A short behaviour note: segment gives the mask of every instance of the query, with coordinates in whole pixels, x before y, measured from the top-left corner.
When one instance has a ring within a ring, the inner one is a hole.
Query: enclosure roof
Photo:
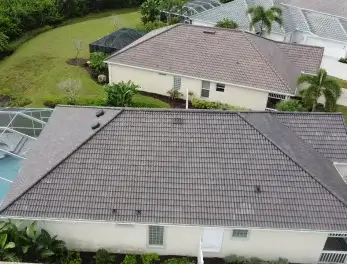
[[[304,5],[299,5],[295,6],[288,4],[283,4],[291,1],[278,0],[276,4],[278,6],[282,9],[283,14],[282,14],[284,23],[282,29],[275,21],[272,26],[272,32],[284,35],[285,34],[295,30],[299,30],[312,33],[314,35],[320,37],[345,42],[347,42],[347,19],[335,16],[334,13],[327,14],[303,8]],[[204,22],[213,26],[219,21],[226,18],[235,21],[241,29],[250,30],[250,26],[251,16],[245,14],[249,7],[260,5],[267,9],[275,5],[272,0],[235,0],[228,3],[207,11],[191,16],[190,19]],[[300,1],[300,3],[312,2],[314,1]],[[259,31],[258,26],[255,31]]]
[[[323,48],[278,42],[270,40],[237,30],[204,27],[189,25],[179,24],[171,27],[161,29],[149,37],[146,35],[134,42],[124,49],[108,58],[107,62],[166,72],[177,75],[181,75],[223,83],[239,85],[274,92],[293,95],[296,90],[296,81],[301,72],[314,73],[319,69],[324,51]],[[190,44],[194,42],[194,47]]]
[[[105,47],[111,47],[120,50],[125,47],[129,44],[136,40],[144,35],[145,35],[145,33],[129,28],[122,28],[118,30],[91,43],[91,45],[93,45]]]
[[[347,161],[347,133],[342,114],[243,112],[191,110],[163,110],[102,108],[105,114],[98,120],[101,126],[93,131],[90,126],[96,119],[96,113],[101,108],[60,106],[56,108],[39,140],[39,144],[24,163],[21,173],[3,204],[2,215],[12,217],[93,220],[210,226],[247,227],[327,230],[347,230],[347,186],[333,166],[333,161]],[[63,133],[57,135],[57,129]]]
[[[169,13],[174,14],[181,16],[187,16],[187,17],[204,12],[207,10],[213,9],[213,8],[221,5],[221,3],[217,0],[191,0],[184,4],[182,10],[176,7],[173,7],[169,12]]]

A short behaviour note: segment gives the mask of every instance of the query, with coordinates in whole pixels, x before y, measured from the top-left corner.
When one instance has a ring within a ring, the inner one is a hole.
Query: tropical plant
[[[247,109],[239,107],[236,107],[231,105],[218,102],[214,102],[203,100],[198,99],[194,98],[192,101],[192,106],[197,109],[212,109],[231,110],[247,110]]]
[[[39,260],[42,261],[51,261],[59,259],[66,253],[66,245],[64,241],[56,239],[58,237],[56,236],[51,237],[49,233],[44,229],[41,229],[41,233],[38,236],[36,240],[36,255],[39,256]]]
[[[302,104],[299,100],[291,99],[287,100],[284,100],[280,102],[276,105],[276,109],[280,111],[298,112],[304,111],[306,110]]]
[[[139,86],[130,81],[126,82],[123,82],[123,81],[118,83],[105,85],[105,90],[107,94],[107,103],[109,106],[122,107],[126,107],[131,105],[132,98],[137,92],[139,88]]]
[[[16,246],[14,242],[9,242],[8,240],[8,236],[6,233],[2,233],[1,235],[0,233],[0,259],[1,261],[5,261],[18,262],[19,260],[19,259],[12,251],[11,253],[11,249],[15,248],[15,246]]]
[[[258,6],[254,7],[250,7],[246,12],[246,13],[251,15],[250,29],[252,30],[256,24],[260,23],[260,36],[262,36],[263,30],[266,29],[268,33],[270,33],[272,28],[272,23],[275,22],[282,26],[283,22],[282,17],[282,12],[281,8],[277,7],[270,7],[272,8],[265,10],[264,6]]]
[[[132,254],[127,254],[124,259],[122,263],[123,264],[137,264],[136,256]]]
[[[110,264],[115,263],[115,256],[110,254],[106,249],[98,249],[94,257],[93,258],[95,262],[95,264]]]
[[[158,16],[159,16],[160,10],[159,11],[160,5],[160,0],[147,0],[143,2],[140,7],[141,19],[142,23],[147,24],[148,22],[152,22],[156,21]]]
[[[303,85],[307,84],[309,86],[301,91],[302,100],[304,104],[308,109],[312,109],[312,111],[316,111],[316,107],[319,99],[323,95],[325,99],[325,110],[329,112],[336,111],[337,105],[337,101],[341,94],[341,88],[336,80],[329,78],[329,77],[325,69],[319,69],[316,75],[302,75],[298,78],[297,83],[299,85]]]
[[[226,19],[226,18],[222,20],[218,22],[217,21],[216,27],[222,28],[226,28],[233,29],[238,28],[238,24],[233,21],[229,19]]]
[[[90,54],[90,58],[89,63],[90,68],[98,74],[104,74],[107,68],[105,62],[104,62],[107,56],[105,53],[99,52],[94,52]]]
[[[82,262],[82,260],[79,252],[73,250],[69,250],[61,259],[60,263],[63,264],[81,264]]]
[[[154,260],[155,261],[160,261],[160,258],[158,254],[154,253],[148,253],[150,254],[145,254],[141,255],[142,264],[152,264]]]
[[[169,95],[169,96],[171,100],[175,100],[182,97],[184,95],[178,90],[173,88],[171,89],[166,93]]]
[[[5,51],[9,48],[8,47],[9,41],[8,43],[9,38],[2,32],[0,32],[0,52]]]

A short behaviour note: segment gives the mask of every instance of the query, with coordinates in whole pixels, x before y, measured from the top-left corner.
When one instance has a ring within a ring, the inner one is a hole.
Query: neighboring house
[[[274,0],[235,0],[234,1],[195,15],[189,17],[191,23],[195,25],[200,25],[213,27],[219,21],[225,18],[235,21],[242,30],[250,31],[250,26],[251,16],[246,14],[247,8],[261,5],[268,9],[275,5],[281,8],[283,12],[283,27],[280,27],[277,23],[273,23],[273,27],[270,34],[265,33],[264,37],[279,41],[318,46],[325,47],[324,55],[326,56],[323,60],[324,66],[328,71],[329,74],[342,78],[347,79],[347,66],[337,62],[338,59],[347,57],[347,20],[346,1],[338,0],[331,1],[311,0]],[[256,27],[254,34],[260,31],[259,27]],[[317,7],[315,12],[314,6]]]
[[[277,42],[256,36],[252,34],[236,30],[209,28],[190,25],[179,24],[174,26],[163,28],[144,36],[117,53],[107,59],[110,83],[114,83],[131,80],[141,86],[142,91],[165,95],[172,88],[180,90],[186,99],[187,91],[194,93],[194,97],[231,104],[237,106],[255,110],[262,110],[273,107],[274,102],[296,94],[296,81],[301,73],[307,73],[314,74],[320,67],[323,52],[323,48]]]
[[[271,260],[279,257],[286,258],[293,263],[345,263],[347,254],[347,177],[347,131],[342,114],[245,112],[158,109],[153,110],[57,106],[54,111],[40,137],[23,162],[21,171],[2,204],[1,217],[29,221],[37,220],[40,225],[67,242],[68,247],[86,251],[95,251],[100,248],[105,248],[113,252],[154,252],[164,255],[180,255],[197,256],[201,239],[204,257],[221,257],[234,254]]]

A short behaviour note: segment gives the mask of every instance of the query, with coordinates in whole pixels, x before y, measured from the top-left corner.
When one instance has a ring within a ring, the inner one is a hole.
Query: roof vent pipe
[[[202,32],[205,34],[212,34],[212,35],[216,34],[216,31],[210,31],[206,30]]]
[[[99,117],[104,115],[104,110],[102,109],[98,110],[96,113],[96,117]]]
[[[94,130],[100,127],[100,123],[98,122],[94,123],[91,127],[93,131]]]
[[[258,193],[262,192],[261,191],[261,189],[259,185],[255,186],[255,191]]]

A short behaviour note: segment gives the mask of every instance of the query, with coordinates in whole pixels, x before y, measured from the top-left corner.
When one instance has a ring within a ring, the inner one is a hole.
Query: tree
[[[222,20],[218,22],[217,21],[216,27],[223,28],[235,29],[238,28],[238,24],[233,21],[229,19],[224,19]]]
[[[0,32],[0,52],[5,51],[7,50],[9,42],[8,44],[8,41],[9,39],[4,33]]]
[[[338,83],[334,80],[328,77],[327,71],[323,69],[319,69],[316,75],[302,75],[298,78],[297,83],[298,85],[303,84],[308,84],[309,86],[301,91],[301,95],[304,103],[307,107],[313,111],[315,111],[317,106],[319,97],[324,96],[325,100],[325,110],[331,112],[336,111],[337,105],[337,101],[341,94],[341,88]]]
[[[70,79],[63,81],[60,83],[59,84],[59,88],[64,91],[66,97],[68,101],[68,103],[75,104],[76,104],[78,97],[79,90],[81,89],[82,85],[82,84],[81,80],[73,79]]]
[[[131,105],[132,98],[137,92],[139,88],[139,86],[130,81],[126,82],[123,82],[123,81],[118,83],[105,85],[105,90],[107,94],[107,103],[109,106],[122,107],[126,107]]]
[[[75,40],[74,42],[74,46],[76,50],[76,53],[75,60],[77,59],[79,54],[82,49],[82,40]]]
[[[149,22],[153,22],[158,19],[157,18],[160,12],[160,0],[147,0],[140,5],[140,10],[141,16],[142,14],[141,20],[143,24],[147,24]]]
[[[182,97],[184,95],[178,90],[173,88],[171,89],[167,92],[171,100],[175,100]]]
[[[276,105],[276,109],[280,111],[298,112],[305,111],[305,109],[301,103],[297,100],[291,99],[287,100],[284,100],[280,102]]]
[[[251,16],[251,20],[250,27],[251,31],[257,23],[260,23],[260,36],[262,36],[263,30],[266,29],[268,33],[270,33],[272,28],[272,23],[275,22],[282,26],[283,22],[282,17],[282,10],[278,7],[272,7],[269,9],[265,10],[263,6],[258,6],[256,7],[250,7],[246,12],[246,14],[250,14]]]
[[[13,253],[12,254],[11,249],[15,248],[15,243],[13,242],[8,242],[8,235],[5,233],[1,234],[0,235],[0,261],[4,261],[17,262],[19,261],[18,257]]]

